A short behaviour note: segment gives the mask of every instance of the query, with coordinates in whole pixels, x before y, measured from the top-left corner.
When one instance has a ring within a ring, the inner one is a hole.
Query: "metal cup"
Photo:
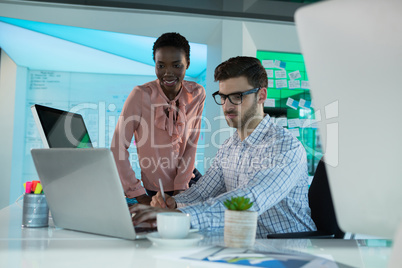
[[[23,203],[23,208],[22,227],[47,227],[48,225],[49,209],[47,204],[46,199],[44,194],[24,194]]]

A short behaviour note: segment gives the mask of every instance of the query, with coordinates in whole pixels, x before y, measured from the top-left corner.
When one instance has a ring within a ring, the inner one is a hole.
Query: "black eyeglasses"
[[[219,105],[223,105],[225,103],[226,99],[229,99],[230,102],[235,105],[239,105],[241,104],[243,100],[243,96],[251,94],[258,92],[258,90],[261,88],[255,88],[247,91],[238,93],[234,93],[227,95],[219,93],[219,91],[216,92],[212,94],[216,103]]]

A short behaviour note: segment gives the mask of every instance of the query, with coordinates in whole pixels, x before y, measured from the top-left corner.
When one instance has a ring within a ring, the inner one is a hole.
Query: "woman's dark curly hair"
[[[190,47],[188,42],[186,38],[179,34],[179,33],[172,32],[170,33],[165,33],[160,36],[155,42],[153,46],[153,59],[155,62],[155,56],[156,50],[162,47],[175,47],[179,49],[181,49],[185,52],[185,56],[188,63],[189,65],[190,61]]]

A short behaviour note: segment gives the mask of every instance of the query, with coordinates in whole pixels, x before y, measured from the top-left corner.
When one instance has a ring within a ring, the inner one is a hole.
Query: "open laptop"
[[[32,157],[44,191],[55,225],[62,228],[132,240],[145,237],[146,233],[157,229],[141,228],[140,232],[135,230],[132,223],[131,215],[128,208],[113,156],[110,150],[90,148],[83,149],[61,148],[51,148],[49,149],[35,149],[31,150]]]

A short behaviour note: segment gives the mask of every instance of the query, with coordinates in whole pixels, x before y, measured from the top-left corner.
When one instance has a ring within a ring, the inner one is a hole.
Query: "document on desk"
[[[294,254],[287,252],[266,252],[240,248],[228,248],[219,246],[215,246],[210,248],[205,249],[202,251],[183,257],[185,259],[203,261],[211,263],[222,263],[234,265],[239,265],[255,267],[282,267],[291,268],[295,267],[312,268],[316,267],[325,268],[349,268],[350,266],[338,263],[334,261],[320,257],[305,253],[294,253]]]

